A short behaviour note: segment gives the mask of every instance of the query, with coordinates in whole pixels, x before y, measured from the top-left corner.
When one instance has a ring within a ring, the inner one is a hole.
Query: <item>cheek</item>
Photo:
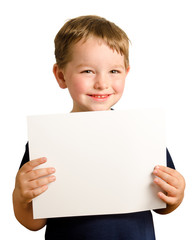
[[[122,94],[124,90],[125,82],[125,80],[118,80],[120,81],[115,81],[115,84],[114,82],[113,87],[117,93],[118,92],[120,94]]]
[[[71,83],[70,90],[70,92],[71,94],[76,96],[80,94],[86,93],[89,88],[89,86],[88,81],[83,80],[85,79],[79,78],[74,79]]]

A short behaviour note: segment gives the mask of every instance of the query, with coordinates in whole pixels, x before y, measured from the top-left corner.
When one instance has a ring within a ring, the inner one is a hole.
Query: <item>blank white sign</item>
[[[132,109],[125,111],[105,111],[76,113],[32,116],[28,116],[28,131],[30,155],[30,160],[42,157],[47,157],[48,161],[40,167],[56,167],[56,181],[50,184],[47,191],[33,200],[33,208],[34,218],[45,218],[75,216],[126,213],[153,209],[164,208],[167,206],[156,196],[159,189],[153,182],[153,178],[152,171],[156,165],[166,165],[165,126],[164,112],[159,109]]]

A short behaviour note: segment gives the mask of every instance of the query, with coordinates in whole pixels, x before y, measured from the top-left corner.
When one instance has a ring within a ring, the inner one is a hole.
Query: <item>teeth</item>
[[[99,99],[103,98],[107,98],[109,95],[110,94],[107,94],[103,95],[89,95],[95,98],[99,98]]]
[[[101,96],[99,95],[94,97],[101,98],[105,98],[106,96],[101,95],[103,96]]]

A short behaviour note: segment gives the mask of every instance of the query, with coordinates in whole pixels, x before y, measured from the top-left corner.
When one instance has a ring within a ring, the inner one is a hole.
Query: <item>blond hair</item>
[[[64,68],[68,62],[72,61],[72,52],[71,50],[74,44],[83,39],[85,41],[91,36],[97,37],[102,39],[111,49],[115,50],[119,53],[124,56],[125,67],[127,68],[129,65],[129,40],[125,32],[120,28],[113,23],[109,21],[104,18],[97,16],[89,15],[87,16],[81,16],[67,21],[57,34],[54,41],[55,43],[55,57],[59,68]]]

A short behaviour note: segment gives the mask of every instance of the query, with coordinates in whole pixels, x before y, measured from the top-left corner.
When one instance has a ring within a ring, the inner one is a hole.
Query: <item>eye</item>
[[[92,70],[85,70],[80,73],[92,73]]]
[[[116,74],[121,72],[118,70],[112,70],[110,71],[112,74]]]

